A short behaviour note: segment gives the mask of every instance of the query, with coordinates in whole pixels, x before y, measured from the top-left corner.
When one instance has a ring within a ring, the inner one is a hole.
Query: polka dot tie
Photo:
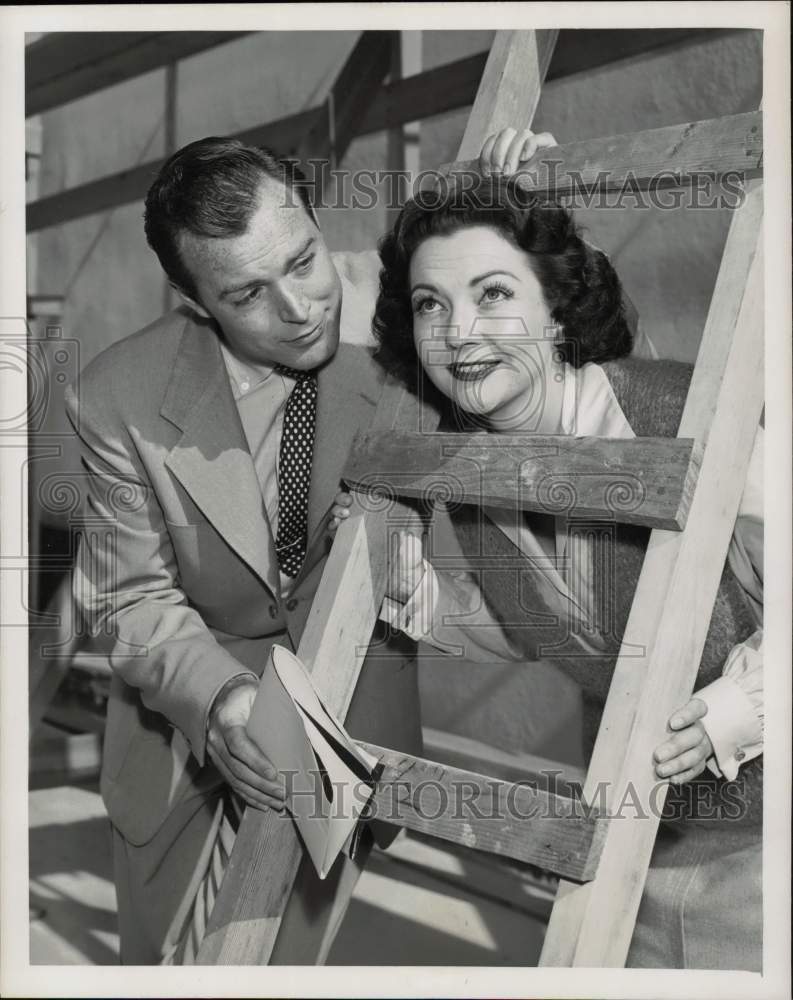
[[[308,500],[316,419],[317,381],[315,372],[297,371],[279,365],[276,372],[298,380],[286,403],[279,453],[278,469],[279,497],[276,548],[281,573],[290,577],[296,577],[306,555]]]

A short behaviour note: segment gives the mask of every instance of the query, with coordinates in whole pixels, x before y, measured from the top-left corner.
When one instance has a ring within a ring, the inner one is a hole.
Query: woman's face
[[[432,382],[466,412],[486,418],[489,425],[505,430],[520,429],[549,432],[557,429],[561,387],[561,362],[554,347],[556,330],[539,282],[530,267],[528,255],[511,243],[495,229],[477,225],[443,236],[428,237],[414,252],[409,269],[414,340],[420,360]]]

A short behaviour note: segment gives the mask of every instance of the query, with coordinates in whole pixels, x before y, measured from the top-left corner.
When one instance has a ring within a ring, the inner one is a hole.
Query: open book
[[[357,747],[342,727],[325,709],[304,666],[298,658],[286,648],[275,645],[271,650],[247,726],[248,733],[284,778],[286,789],[286,803],[320,878],[324,880],[341,850],[353,853],[359,819],[374,790],[378,760]]]

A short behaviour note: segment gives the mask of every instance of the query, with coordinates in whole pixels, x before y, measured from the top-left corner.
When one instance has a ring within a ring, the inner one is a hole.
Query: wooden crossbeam
[[[323,702],[331,713],[344,720],[385,593],[390,534],[386,509],[366,511],[354,497],[350,515],[339,527],[297,651],[299,658],[308,666]],[[280,820],[276,814],[248,809],[243,817],[231,857],[198,955],[197,964],[266,964],[272,956],[284,911],[295,881],[302,851],[294,825]],[[521,50],[534,66],[547,66],[546,50],[554,45],[555,32],[545,33],[539,41],[533,32],[498,32],[473,110],[482,105],[498,116],[502,111],[493,94],[498,89],[499,65]],[[374,420],[374,430],[435,429],[439,418],[391,379],[385,386]],[[503,95],[516,127],[530,124],[540,95],[541,76],[536,76],[519,101],[516,95]],[[473,148],[485,142],[487,125],[483,122],[483,130],[478,136],[468,129],[458,155],[472,155]]]
[[[26,46],[25,54],[26,114],[32,116],[110,86],[252,33],[248,32],[52,32]],[[636,57],[663,48],[686,45],[738,32],[742,29],[705,29],[593,30],[562,30],[546,80],[550,80],[593,69],[612,62]],[[487,51],[451,65],[465,71],[460,78],[465,80],[465,95],[457,106],[466,106],[473,102],[487,56]],[[416,97],[442,96],[442,89],[433,91],[423,86],[416,89]],[[447,88],[453,78],[445,77],[442,81]]]
[[[758,177],[762,172],[763,148],[762,112],[749,112],[715,119],[686,123],[633,133],[564,144],[544,153],[541,161],[520,171],[527,189],[555,196],[594,192],[601,194],[628,191],[658,190],[700,184],[705,180],[733,175],[735,180]],[[447,173],[478,172],[478,164],[473,158],[461,159],[442,168]]]
[[[702,463],[685,533],[654,532],[651,536],[623,640],[624,648],[643,646],[649,651],[645,659],[619,656],[589,769],[583,797],[589,802],[599,784],[606,782],[608,810],[630,793],[646,812],[648,817],[609,825],[596,879],[585,887],[561,882],[540,961],[545,966],[623,966],[627,957],[666,790],[656,799],[656,809],[649,808],[657,781],[652,764],[652,751],[667,737],[666,720],[691,694],[702,653],[763,404],[763,333],[762,186],[758,181],[748,184],[746,201],[733,217],[679,431],[704,444]]]
[[[331,161],[333,166],[342,160],[357,131],[359,120],[371,103],[378,88],[389,69],[393,33],[385,31],[363,31],[360,35],[329,90],[322,113],[316,116],[315,124],[302,136],[296,152],[297,159],[304,161],[310,157]]]
[[[352,123],[355,137],[367,135],[414,120],[419,120],[472,105],[488,54],[479,53],[378,88],[365,112]],[[655,29],[651,32],[633,31],[562,31],[545,79],[557,79],[620,59],[636,57],[660,47],[692,43],[706,37],[735,33],[738,29],[710,30]],[[164,160],[156,159],[136,167],[103,177],[29,203],[27,210],[27,232],[34,232],[78,218],[142,199]],[[327,117],[326,105],[317,105],[309,109],[236,133],[235,137],[248,144],[268,146],[285,155],[293,155],[305,133]],[[54,45],[60,36],[53,36],[47,45]],[[596,44],[586,41],[591,35]]]
[[[27,46],[25,54],[26,116],[33,116],[91,93],[247,35],[252,32],[226,31],[140,32],[96,32],[56,32],[48,34]]]
[[[373,797],[374,815],[385,822],[470,848],[534,865],[556,875],[583,882],[594,877],[604,833],[604,820],[585,808],[582,799],[567,797],[536,787],[526,778],[514,783],[362,742],[359,746],[375,756],[384,767]]]
[[[358,434],[343,474],[344,481],[356,491],[452,503],[467,503],[580,517],[610,518],[619,522],[678,530],[684,527],[700,461],[692,439],[649,438],[613,439],[559,435],[485,435],[474,433],[363,433]]]
[[[530,781],[537,787],[550,789],[559,794],[569,797],[582,793],[587,772],[576,765],[547,758],[520,750],[505,750],[458,733],[422,726],[424,752],[429,759],[478,773],[496,776],[511,782]]]

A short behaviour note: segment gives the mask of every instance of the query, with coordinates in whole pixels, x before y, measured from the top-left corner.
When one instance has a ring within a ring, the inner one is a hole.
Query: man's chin
[[[338,348],[340,340],[339,329],[328,331],[316,344],[311,346],[300,359],[300,370],[307,370],[321,367],[332,359]]]

